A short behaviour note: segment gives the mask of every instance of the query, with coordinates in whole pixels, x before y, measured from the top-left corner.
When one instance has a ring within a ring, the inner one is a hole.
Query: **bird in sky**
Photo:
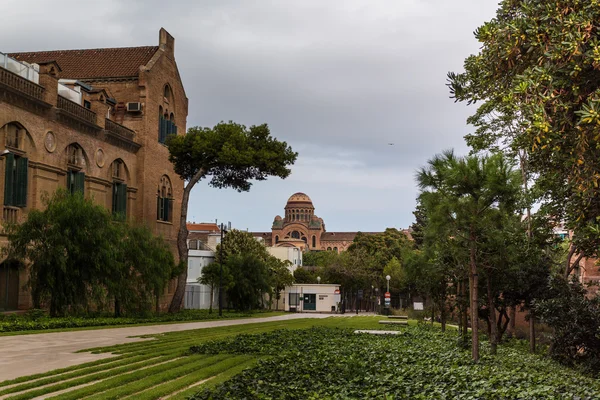
[[[393,143],[388,143],[389,146],[393,146],[395,144]]]

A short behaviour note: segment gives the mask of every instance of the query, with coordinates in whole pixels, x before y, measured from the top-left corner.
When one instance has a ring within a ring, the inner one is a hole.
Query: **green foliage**
[[[272,293],[272,288],[270,278],[270,273],[267,262],[253,254],[248,254],[242,255],[232,254],[227,259],[226,264],[232,278],[232,283],[227,292],[227,298],[233,305],[236,310],[252,310],[260,307],[264,293]]]
[[[303,266],[322,267],[326,267],[332,264],[337,260],[338,256],[338,252],[334,251],[310,251],[303,254]]]
[[[264,244],[255,239],[251,233],[244,231],[233,229],[224,236],[222,243],[218,245],[215,254],[215,262],[219,263],[222,258],[225,263],[230,255],[251,255],[260,259],[261,260],[266,261],[270,256]]]
[[[37,316],[33,318],[26,315],[24,316],[11,314],[11,315],[0,316],[0,333],[50,330],[72,328],[98,327],[109,326],[116,326],[173,322],[185,322],[211,320],[222,318],[228,319],[248,317],[255,314],[236,312],[224,312],[221,318],[216,314],[209,314],[208,310],[184,310],[180,312],[172,314],[163,314],[151,317],[123,317],[115,318],[100,314],[96,316],[82,317],[59,317]]]
[[[590,298],[586,296],[587,291],[578,281],[567,282],[562,276],[554,276],[551,281],[547,298],[536,303],[534,308],[543,321],[553,329],[550,353],[553,358],[568,366],[579,366],[588,371],[596,373],[600,371],[600,306],[600,297],[596,296]]]
[[[600,181],[600,137],[598,133],[600,94],[597,76],[600,59],[600,42],[594,22],[600,18],[600,9],[596,1],[578,1],[544,0],[523,1],[503,0],[495,17],[476,30],[475,35],[481,44],[479,53],[468,57],[464,62],[465,73],[449,73],[449,84],[453,96],[459,101],[480,104],[476,112],[468,121],[478,129],[466,139],[477,150],[486,150],[504,146],[524,156],[530,173],[537,175],[536,182],[553,217],[564,220],[575,233],[574,242],[579,252],[588,256],[597,254],[600,244],[600,235],[589,230],[600,222],[600,193],[598,189]]]
[[[317,280],[318,272],[309,270],[302,267],[298,267],[294,272],[293,277],[295,283],[300,284],[315,284],[319,282]]]
[[[595,398],[600,392],[600,384],[595,380],[575,374],[565,374],[564,369],[550,361],[524,354],[518,349],[504,348],[496,358],[484,356],[477,365],[472,364],[468,352],[456,348],[454,335],[441,333],[437,328],[421,325],[408,327],[399,336],[378,336],[353,333],[352,329],[315,328],[308,330],[284,330],[256,335],[242,335],[232,339],[208,342],[191,348],[193,352],[206,353],[258,354],[269,357],[260,360],[256,368],[247,370],[212,390],[201,391],[191,399],[244,398],[299,399],[331,398],[382,399],[482,398],[499,399]]]
[[[211,177],[209,184],[217,188],[225,188],[229,187],[241,191],[248,191],[252,185],[251,180],[262,181],[269,176],[288,177],[291,171],[288,167],[295,162],[297,155],[285,142],[281,142],[272,137],[268,126],[264,124],[247,127],[233,122],[221,122],[212,128],[202,127],[190,127],[186,135],[170,135],[166,141],[170,154],[170,160],[173,164],[176,173],[184,180],[190,181],[201,171],[202,178]]]
[[[169,279],[177,272],[171,251],[163,239],[153,236],[148,228],[113,222],[111,214],[104,208],[95,204],[78,193],[72,194],[59,190],[50,198],[45,199],[46,210],[31,210],[24,224],[9,226],[9,258],[30,262],[30,280],[33,299],[36,309],[48,303],[51,315],[56,316],[72,313],[86,312],[92,303],[100,308],[114,300],[117,314],[121,306],[131,313],[145,312],[153,303],[153,299],[162,292]]]

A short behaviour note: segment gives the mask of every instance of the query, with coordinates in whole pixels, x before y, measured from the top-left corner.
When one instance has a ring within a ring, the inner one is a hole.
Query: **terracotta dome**
[[[275,217],[275,221],[281,221],[282,219],[282,217],[278,215]]]
[[[299,192],[294,194],[288,199],[288,203],[308,203],[312,204],[312,199],[311,201],[310,197],[303,193]]]

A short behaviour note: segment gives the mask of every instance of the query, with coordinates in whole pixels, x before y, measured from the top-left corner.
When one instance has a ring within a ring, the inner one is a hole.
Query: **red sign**
[[[385,292],[385,298],[391,298],[391,296],[390,292]]]
[[[340,294],[340,290],[338,289],[334,291],[334,294]]]

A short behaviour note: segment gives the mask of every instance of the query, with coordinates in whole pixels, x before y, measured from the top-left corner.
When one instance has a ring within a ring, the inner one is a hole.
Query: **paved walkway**
[[[43,372],[91,361],[115,356],[111,354],[74,353],[77,351],[94,347],[107,346],[144,340],[132,336],[217,327],[305,318],[325,318],[333,315],[327,314],[303,314],[289,314],[272,317],[238,319],[158,325],[105,329],[49,333],[0,337],[0,381]]]

